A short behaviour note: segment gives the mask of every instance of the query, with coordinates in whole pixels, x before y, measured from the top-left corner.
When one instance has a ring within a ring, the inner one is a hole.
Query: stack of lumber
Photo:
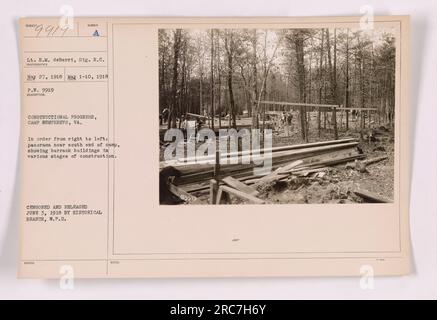
[[[214,173],[217,168],[215,161],[215,157],[211,156],[197,157],[196,159],[186,158],[175,160],[171,162],[163,162],[159,165],[161,170],[170,166],[178,172],[178,177],[174,179],[173,183],[188,192],[193,192],[208,189],[209,180],[213,178],[223,179],[230,176],[241,181],[254,180],[261,178],[260,174],[254,176],[254,167],[263,167],[263,164],[252,161],[261,158],[267,153],[271,153],[272,161],[272,170],[265,173],[267,175],[281,167],[279,174],[288,174],[302,172],[306,172],[319,169],[360,159],[364,157],[357,148],[358,142],[352,138],[346,139],[277,147],[268,149],[258,150],[241,151],[232,153],[224,153],[220,155],[220,169],[217,177]],[[253,160],[249,163],[243,163],[243,158],[249,156]],[[236,163],[228,163],[232,157]]]

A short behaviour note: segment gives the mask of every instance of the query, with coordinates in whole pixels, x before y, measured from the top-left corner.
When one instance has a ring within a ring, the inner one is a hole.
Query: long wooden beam
[[[342,149],[352,148],[358,145],[358,142],[350,142],[346,143],[300,149],[293,150],[276,151],[271,154],[272,160],[274,162],[284,158],[296,160],[298,158],[308,157]],[[198,161],[189,163],[169,164],[161,166],[160,170],[166,167],[170,166],[179,171],[183,176],[192,175],[199,175],[207,172],[210,173],[214,172],[215,161],[207,160],[209,161],[202,161]],[[249,156],[250,163],[243,164],[243,157],[235,157],[235,163],[229,163],[223,158],[221,158],[221,169],[224,173],[228,170],[232,171],[239,168],[251,168],[256,166],[254,162],[262,161],[264,157],[258,154],[253,154]]]
[[[267,104],[265,105],[271,104],[271,105],[290,106],[304,106],[308,107],[325,108],[334,108],[334,107],[338,108],[339,106],[340,105],[322,104],[316,104],[298,103],[286,102],[266,101],[260,101],[261,104]]]
[[[326,169],[326,166],[336,165],[342,163],[365,157],[363,154],[359,154],[359,155],[347,157],[342,159],[332,160],[322,163],[310,163],[301,167],[291,170],[293,173],[309,171],[309,170],[313,171],[322,168]],[[234,174],[234,178],[238,179],[240,181],[244,181],[247,185],[251,185],[255,183],[262,176],[264,176],[268,174],[256,175],[256,176],[246,172],[242,172],[241,174]],[[183,187],[188,193],[195,192],[202,192],[209,189],[209,184],[204,184],[207,182],[194,182],[184,185]],[[272,166],[272,170],[275,170],[282,166],[287,165],[290,161],[284,161]]]
[[[336,109],[339,110],[348,110],[352,111],[350,110],[363,111],[376,111],[379,109],[375,108],[361,108],[345,107],[340,107]]]
[[[345,138],[340,140],[332,140],[301,144],[281,146],[277,147],[258,149],[254,149],[242,151],[224,153],[220,154],[221,158],[236,157],[234,156],[240,157],[246,155],[259,154],[263,154],[269,152],[287,151],[288,150],[303,149],[313,147],[342,144],[345,143],[354,142],[358,141],[354,138]],[[215,155],[214,154],[210,156],[195,157],[181,158],[177,160],[167,161],[169,162],[164,161],[160,162],[160,168],[170,165],[175,166],[181,165],[185,165],[191,162],[200,162],[215,159]]]
[[[312,166],[324,164],[323,166],[342,160],[342,162],[347,162],[360,156],[359,152],[353,147],[338,150],[328,150],[322,153],[315,152],[307,154],[283,155],[277,158],[275,156],[272,160],[273,167],[281,164],[283,166],[297,160],[302,160],[306,166],[310,165]],[[213,168],[205,168],[200,171],[188,170],[179,170],[180,168],[177,168],[181,173],[181,176],[174,182],[178,185],[185,185],[206,180],[213,177]],[[243,175],[249,175],[253,172],[253,168],[262,166],[254,163],[242,165],[240,164],[223,167],[222,176],[226,176],[230,175],[235,178],[239,178]]]
[[[362,198],[371,202],[380,203],[389,203],[393,202],[392,200],[384,197],[372,192],[362,189],[359,188],[353,191],[354,193]]]
[[[267,101],[260,101],[261,104],[271,105],[288,106],[295,106],[297,107],[302,106],[307,107],[322,108],[326,108],[331,109],[336,108],[336,110],[348,110],[367,111],[376,111],[379,109],[375,108],[364,108],[344,107],[339,106],[341,105],[327,104],[318,104],[298,103],[287,102]]]
[[[186,115],[197,118],[209,118],[206,116],[198,114],[190,113],[188,113],[187,111]]]

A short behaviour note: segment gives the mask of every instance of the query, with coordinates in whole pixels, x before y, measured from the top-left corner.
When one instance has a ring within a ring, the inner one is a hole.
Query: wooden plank
[[[225,153],[221,153],[220,157],[221,159],[238,156],[251,155],[255,153],[262,154],[268,152],[275,152],[293,150],[303,149],[312,147],[316,147],[341,144],[353,142],[358,141],[354,138],[346,138],[339,140],[332,140],[301,144],[291,145],[276,147],[261,149],[248,150],[236,152]],[[200,163],[198,162],[209,161],[214,162],[215,155],[210,155],[210,156],[182,158],[168,162],[162,161],[159,166],[162,167],[169,165],[177,166],[180,165],[188,165],[192,162]]]
[[[359,111],[376,111],[379,109],[375,108],[358,108],[350,107],[352,108],[346,107],[341,107],[337,108],[337,110],[341,110],[352,111],[352,110]]]
[[[328,161],[321,163],[315,163],[315,162],[307,164],[304,163],[302,168],[300,166],[295,169],[290,170],[290,173],[298,173],[300,174],[303,170],[320,168],[324,167],[338,164],[346,162],[355,159],[364,157],[365,156],[360,154],[358,155],[336,159],[331,159]],[[258,180],[262,178],[258,178],[258,176],[250,175],[246,174],[244,177],[243,175],[240,177],[238,175],[234,175],[234,178],[240,178],[244,180],[246,184],[250,185],[257,182]],[[288,177],[288,174],[282,174],[282,177],[277,181],[280,181]],[[276,169],[280,166],[275,166],[272,168]]]
[[[257,204],[265,204],[265,201],[254,196],[243,192],[233,188],[226,186],[222,186],[218,189],[220,190],[221,189],[223,194],[223,192],[225,192],[232,195],[237,197],[241,199],[249,201],[250,203]],[[218,202],[215,203],[219,204]]]
[[[285,166],[280,167],[276,169],[276,170],[265,176],[261,178],[255,183],[255,187],[262,186],[260,185],[272,183],[276,181],[280,180],[290,175],[292,169],[302,164],[303,162],[302,160],[298,160],[291,163]]]
[[[375,108],[364,108],[344,107],[340,107],[339,105],[325,104],[316,104],[298,103],[286,102],[266,101],[260,101],[260,104],[272,105],[287,106],[299,107],[301,106],[305,107],[322,108],[329,108],[327,109],[335,108],[338,110],[344,110],[369,111],[376,111],[379,109]]]
[[[388,159],[388,157],[386,156],[380,156],[382,157],[378,157],[361,161],[355,160],[355,162],[347,163],[346,165],[346,169],[355,169],[361,172],[365,172],[368,165],[369,165]]]
[[[303,160],[303,164],[296,167],[297,170],[301,170],[300,167],[302,166],[314,168],[316,166],[322,167],[342,163],[363,157],[365,156],[361,154],[354,148],[350,148],[348,149],[340,150],[333,152],[329,152],[318,155],[303,157],[298,160]],[[186,185],[207,180],[208,178],[212,178],[212,171],[207,178],[202,173],[193,177],[184,177],[175,181],[177,185]],[[243,167],[240,169],[236,168],[231,172],[227,172],[227,175],[232,175],[233,178],[239,179],[246,176],[251,176],[253,173],[253,165],[248,167]],[[273,161],[273,165],[272,167],[274,170],[292,162],[296,158],[286,158]],[[295,172],[295,169],[291,170]]]
[[[344,149],[357,146],[359,142],[349,142],[343,143],[330,145],[318,146],[294,150],[294,149],[282,151],[277,151],[272,153],[273,161],[286,157],[292,159],[296,159],[301,158],[305,156],[311,156],[340,149]],[[186,175],[191,172],[195,173],[199,173],[202,171],[206,172],[210,171],[212,173],[215,166],[215,161],[212,161],[212,163],[202,163],[201,161],[194,163],[181,163],[177,165],[171,165],[175,168],[180,171],[181,175]],[[227,172],[227,168],[237,167],[241,165],[246,166],[255,166],[252,164],[242,164],[242,159],[238,158],[238,164],[228,164],[221,160],[221,167],[223,168],[223,172]],[[251,155],[251,161],[263,160],[264,155]]]
[[[375,163],[388,159],[388,157],[386,156],[380,156],[382,157],[378,157],[370,159],[369,159],[362,161],[365,165],[369,165]]]
[[[372,202],[379,203],[389,203],[394,202],[390,199],[388,199],[375,193],[359,188],[358,188],[354,190],[354,193],[364,199],[368,200]]]
[[[171,183],[168,183],[168,188],[170,191],[171,192],[187,203],[192,204],[203,204],[203,201],[202,201],[196,197],[190,194],[181,188],[180,188],[176,186]]]
[[[204,119],[209,117],[203,115],[191,113],[188,113],[187,111],[186,115],[196,118],[200,118]]]
[[[327,167],[323,167],[319,168],[309,169],[305,170],[293,172],[297,175],[306,177],[307,176],[310,174],[314,173],[325,172],[329,170],[331,168]]]
[[[214,202],[210,202],[212,203],[211,204],[215,203],[216,204],[220,204],[222,203],[223,189],[220,187],[219,187],[216,198],[216,201]],[[211,198],[211,201],[212,201],[213,198]]]
[[[303,164],[303,160],[298,160],[289,164],[282,167],[281,167],[277,170],[279,174],[290,173],[292,169],[302,164]]]
[[[357,159],[363,158],[366,155],[360,154],[349,156],[341,159],[332,159],[324,163],[311,163],[307,165],[301,166],[291,170],[293,174],[294,173],[301,175],[306,170],[313,169],[313,170],[326,167],[327,166],[335,165]],[[247,184],[248,185],[252,185],[260,179],[261,175],[253,175],[252,169],[249,171],[244,171],[240,173],[233,175],[234,178]],[[183,188],[188,192],[203,192],[209,189],[209,185],[204,181],[193,183],[184,185]],[[283,165],[288,162],[282,162],[284,163],[274,165],[273,168],[275,170]],[[283,177],[287,178],[288,174]]]
[[[221,180],[229,186],[236,189],[248,194],[255,196],[259,196],[259,192],[253,188],[238,180],[230,176],[229,176]]]
[[[286,102],[268,101],[260,101],[260,104],[272,105],[289,106],[301,106],[306,107],[325,108],[330,108],[339,107],[339,105],[327,104],[318,104],[298,103]]]
[[[358,144],[356,142],[352,143],[348,143],[331,146],[316,147],[299,150],[294,150],[272,153],[272,159],[273,165],[284,161],[289,162],[306,158],[316,157],[323,154],[333,153],[333,152],[337,153],[341,150],[348,150]],[[180,176],[175,182],[177,185],[190,183],[213,178],[215,164],[209,165],[196,164],[198,165],[176,166]],[[246,171],[250,171],[252,168],[261,166],[263,164],[257,164],[253,163],[247,164],[221,164],[221,176],[233,175],[237,172]],[[252,161],[262,160],[261,157],[255,157]]]

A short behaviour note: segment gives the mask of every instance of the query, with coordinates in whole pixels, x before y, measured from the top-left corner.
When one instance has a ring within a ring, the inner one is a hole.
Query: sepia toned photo
[[[394,29],[381,27],[372,29],[354,28],[282,29],[159,29],[160,204],[310,204],[393,203],[394,192],[395,90],[396,52]]]

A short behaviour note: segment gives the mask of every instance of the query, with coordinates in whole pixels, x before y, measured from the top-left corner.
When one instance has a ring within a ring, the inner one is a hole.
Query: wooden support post
[[[216,150],[215,158],[214,175],[214,179],[218,180],[220,172],[220,160],[221,156],[220,155],[220,151]]]
[[[210,182],[210,204],[214,204],[216,203],[216,199],[218,188],[218,184],[217,180],[213,179],[211,179]]]
[[[301,105],[300,108],[300,113],[301,128],[302,138],[304,142],[308,142],[308,131],[307,116],[307,112],[306,105]]]
[[[216,203],[217,192],[219,187],[218,178],[219,180],[220,168],[220,151],[216,150],[215,158],[214,175],[213,174],[214,178],[210,180],[210,201],[211,205]]]
[[[265,136],[264,131],[265,133],[265,118],[266,106],[267,105],[263,104],[263,108],[262,121],[262,130],[263,144],[264,142]]]
[[[318,134],[319,139],[321,136],[321,110],[322,109],[318,108],[317,113],[317,118]]]
[[[349,110],[346,110],[346,131],[350,130],[349,129]]]
[[[220,204],[222,201],[223,194],[223,190],[222,188],[218,188],[218,190],[216,198],[214,203],[211,204]]]
[[[308,113],[307,106],[304,107],[305,111],[305,140],[308,144],[309,140],[309,128],[310,118],[309,120],[310,114]]]
[[[366,111],[368,112],[368,128],[372,127],[371,126],[371,111],[370,110]]]
[[[344,123],[345,113],[346,115],[345,109],[343,105],[340,105],[339,108],[341,113],[340,118],[340,130],[344,131],[345,124]]]
[[[335,140],[338,140],[338,132],[337,123],[337,119],[336,108],[338,107],[333,107],[333,120],[334,132]]]

